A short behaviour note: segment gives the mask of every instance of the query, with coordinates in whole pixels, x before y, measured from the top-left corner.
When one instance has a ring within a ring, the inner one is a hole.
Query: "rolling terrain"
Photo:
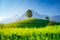
[[[30,18],[23,20],[19,20],[15,22],[13,22],[6,24],[3,25],[4,29],[6,27],[15,27],[20,28],[23,27],[21,28],[29,27],[27,28],[32,28],[37,27],[35,28],[46,27],[49,23],[51,21],[40,19],[32,18],[28,19]],[[60,23],[56,22],[54,22],[54,25],[60,25]],[[2,27],[2,26],[1,25],[1,27]]]
[[[0,28],[1,26],[0,31],[0,40],[60,40],[60,23],[56,22],[55,21],[53,27],[52,25],[50,26],[47,24],[51,21],[41,19],[31,18],[27,18],[29,19],[19,20],[15,22],[13,22],[6,24],[0,24]]]

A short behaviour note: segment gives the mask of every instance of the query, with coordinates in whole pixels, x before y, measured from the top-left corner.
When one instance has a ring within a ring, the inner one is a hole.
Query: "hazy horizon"
[[[24,15],[22,14],[25,13],[27,9],[30,9],[35,11],[41,15],[45,15],[49,16],[60,15],[60,0],[0,0],[0,20],[1,20],[12,17],[16,15],[20,16]]]

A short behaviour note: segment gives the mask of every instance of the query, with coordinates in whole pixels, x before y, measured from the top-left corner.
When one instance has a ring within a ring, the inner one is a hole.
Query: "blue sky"
[[[53,16],[54,15],[60,15],[60,0],[0,0],[0,20],[4,20],[3,19],[12,17],[16,15],[21,16],[25,13],[27,9],[30,9],[35,11],[41,15]]]

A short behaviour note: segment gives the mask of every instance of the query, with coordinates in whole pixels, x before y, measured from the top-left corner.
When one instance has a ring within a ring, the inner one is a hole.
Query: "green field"
[[[60,26],[48,26],[44,28],[4,28],[0,29],[0,40],[60,40]]]
[[[6,24],[0,24],[0,40],[60,40],[60,23],[56,22],[54,22],[54,25],[48,25],[50,21],[41,19],[30,18],[30,19],[21,20],[14,22]]]

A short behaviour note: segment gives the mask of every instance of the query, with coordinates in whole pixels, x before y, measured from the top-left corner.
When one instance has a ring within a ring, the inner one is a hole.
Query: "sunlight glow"
[[[5,17],[0,17],[0,21],[5,19]]]
[[[7,18],[8,17],[1,17],[0,15],[0,21],[1,21]]]

